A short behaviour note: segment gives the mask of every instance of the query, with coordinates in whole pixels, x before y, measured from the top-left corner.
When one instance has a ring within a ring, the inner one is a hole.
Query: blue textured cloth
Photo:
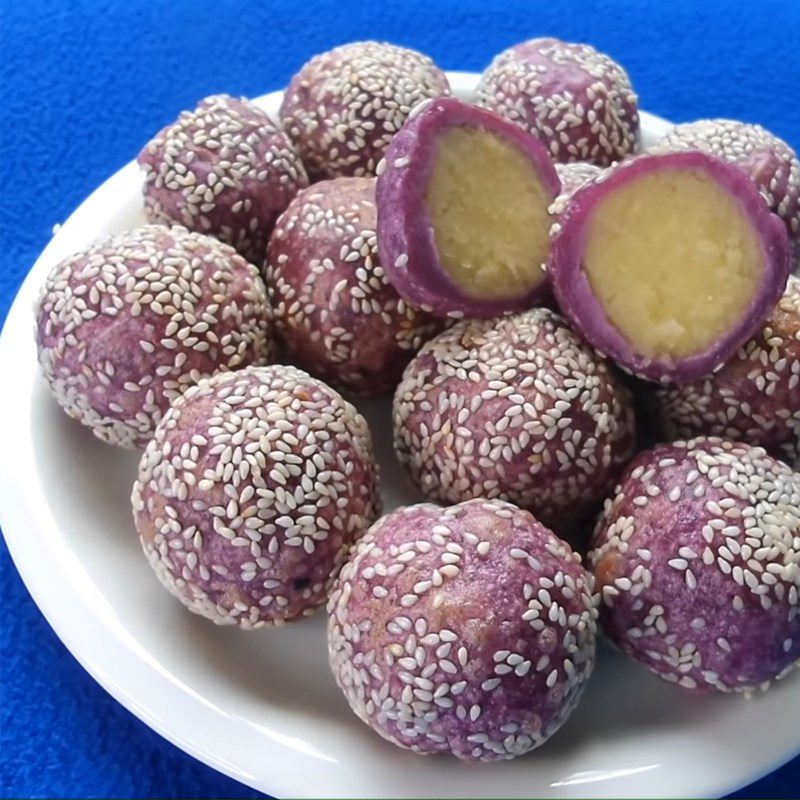
[[[219,91],[253,96],[281,87],[310,55],[351,39],[380,38],[411,46],[430,54],[445,69],[481,70],[496,51],[523,39],[542,34],[591,43],[621,61],[629,71],[644,108],[678,122],[715,115],[760,122],[800,150],[800,1],[718,0],[531,2],[490,3],[483,0],[376,2],[230,2],[129,0],[119,4],[103,0],[2,0],[0,24],[2,140],[0,242],[0,319],[4,318],[19,283],[48,240],[53,224],[62,221],[93,188],[132,158],[150,135],[204,95]],[[1,611],[0,790],[3,796],[256,797],[260,795],[208,769],[165,742],[118,705],[86,675],[52,633],[24,589],[4,546],[0,544]],[[800,793],[800,758],[739,793],[737,797],[797,797]]]

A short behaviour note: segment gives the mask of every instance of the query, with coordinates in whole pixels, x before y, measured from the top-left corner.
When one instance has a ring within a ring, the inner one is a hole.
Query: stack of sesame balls
[[[638,101],[623,67],[589,46],[537,38],[501,52],[481,75],[474,106],[452,99],[446,76],[427,56],[392,44],[357,41],[314,57],[293,77],[276,120],[244,98],[209,96],[156,135],[140,152],[147,225],[100,239],[55,266],[43,287],[36,313],[36,341],[42,371],[61,407],[109,444],[144,449],[131,501],[143,550],[160,581],[185,607],[217,623],[252,629],[292,622],[328,603],[328,655],[335,680],[356,714],[387,740],[418,753],[448,752],[466,761],[509,759],[543,744],[570,716],[592,673],[600,631],[637,662],[686,690],[753,693],[788,673],[800,658],[800,281],[788,274],[800,247],[800,164],[788,145],[758,126],[716,119],[677,127],[648,154],[640,154]],[[751,242],[753,280],[742,278],[745,313],[729,319],[701,355],[643,360],[647,345],[629,332],[623,348],[605,347],[609,325],[596,319],[602,291],[584,280],[595,312],[563,283],[588,217],[616,190],[620,201],[636,179],[670,180],[686,169],[727,198],[735,220],[737,241]],[[518,251],[499,251],[493,233],[516,220],[480,169],[461,177],[447,159],[477,151],[524,176],[542,228],[533,277],[519,278]],[[360,397],[389,397],[396,461],[428,502],[382,511],[379,472]],[[486,221],[479,267],[463,260],[459,224],[472,228],[476,207]],[[496,257],[519,290],[511,297],[478,272]]]

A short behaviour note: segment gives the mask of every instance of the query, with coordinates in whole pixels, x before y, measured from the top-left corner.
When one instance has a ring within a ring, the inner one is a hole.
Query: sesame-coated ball
[[[482,75],[476,93],[477,104],[500,114],[534,135],[546,144],[553,158],[558,162],[589,161],[602,166],[607,166],[636,151],[639,133],[639,121],[637,99],[627,74],[621,66],[589,45],[570,43],[551,38],[539,38],[520,43],[498,54]]]
[[[503,501],[476,499],[445,508],[427,504],[400,508],[378,521],[353,549],[331,591],[328,636],[330,661],[337,682],[357,716],[390,742],[419,753],[450,753],[465,761],[488,761],[513,758],[543,744],[564,722],[579,700],[594,663],[596,605],[591,576],[581,567],[580,557],[529,513]]]
[[[99,439],[127,447],[144,447],[169,404],[204,375],[268,362],[273,352],[272,322],[264,284],[257,268],[216,239],[175,226],[150,225],[100,239],[56,265],[41,291],[36,312],[36,339],[40,366],[59,404],[72,417],[87,425]]]
[[[590,555],[601,600],[601,624],[606,634],[624,651],[663,678],[691,690],[751,692],[789,671],[800,659],[800,474],[767,455],[763,449],[708,436],[658,447],[640,454],[630,465],[598,522]]]
[[[277,218],[298,191],[308,185],[305,169],[291,141],[266,113],[243,98],[215,95],[202,100],[195,110],[182,112],[177,120],[160,131],[141,151],[137,160],[145,173],[144,194],[146,215],[152,222],[179,223],[192,230],[210,234],[231,245],[247,259],[260,266],[263,262],[269,235]]]
[[[800,253],[800,163],[796,154],[788,144],[759,125],[724,119],[710,119],[677,125],[648,151],[656,153],[698,149],[712,154],[739,167],[752,179],[775,213],[783,219],[791,238]]]
[[[378,256],[376,233],[375,178],[344,177],[320,182],[298,194],[278,221],[270,241],[267,262],[267,283],[277,327],[293,358],[304,368],[338,388],[362,395],[381,395],[393,390],[400,379],[403,369],[422,344],[444,326],[440,320],[407,304],[388,281]]]
[[[283,127],[298,147],[309,175],[314,180],[331,177],[373,175],[386,147],[416,105],[425,100],[450,93],[446,76],[428,57],[413,50],[382,42],[362,41],[343,45],[311,58],[292,79],[286,91],[280,112]]]
[[[132,497],[135,521],[145,553],[162,584],[192,611],[220,624],[234,624],[247,629],[279,624],[310,613],[324,601],[333,574],[341,564],[351,543],[364,533],[380,512],[377,477],[369,430],[363,417],[333,389],[293,367],[274,365],[215,375],[191,388],[169,409],[142,457]]]
[[[760,329],[718,372],[690,384],[653,387],[647,400],[659,438],[666,440],[710,434],[763,447],[795,468],[800,470],[800,278],[790,276],[785,292]]]
[[[488,320],[463,320],[428,342],[409,365],[395,394],[393,413],[395,447],[399,460],[426,496],[438,502],[456,502],[473,497],[502,498],[531,510],[544,524],[573,541],[580,540],[580,525],[593,515],[614,484],[619,472],[633,453],[635,429],[631,397],[609,366],[581,341],[560,316],[549,309],[539,308],[514,316]]]

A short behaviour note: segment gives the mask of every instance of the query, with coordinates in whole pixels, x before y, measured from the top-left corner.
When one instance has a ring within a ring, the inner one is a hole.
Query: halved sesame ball
[[[688,150],[700,150],[714,155],[742,169],[754,182],[773,210],[785,223],[788,233],[800,252],[800,162],[796,154],[788,144],[759,125],[724,119],[710,119],[677,125],[648,151],[654,153],[677,152]]]
[[[243,98],[217,95],[203,99],[195,110],[182,112],[177,120],[160,131],[141,151],[137,160],[145,174],[144,193],[146,214],[152,222],[178,223],[192,230],[210,234],[231,245],[247,259],[260,266],[263,262],[269,235],[277,218],[297,192],[309,184],[304,167],[291,141],[266,113]]]
[[[495,114],[451,98],[435,99],[418,110],[394,138],[381,165],[377,185],[378,245],[382,263],[390,281],[405,299],[439,315],[486,316],[528,308],[545,289],[544,262],[548,253],[549,207],[559,192],[559,181],[552,163],[541,144]]]
[[[281,217],[270,240],[267,263],[267,283],[277,328],[293,358],[305,369],[344,390],[363,395],[382,395],[396,388],[404,367],[422,344],[442,327],[442,321],[407,304],[388,282],[378,256],[376,228],[375,178],[348,177],[319,182],[298,194]]]
[[[213,376],[188,390],[168,411],[143,455],[132,496],[135,521],[146,556],[163,585],[190,610],[220,624],[234,624],[247,629],[276,625],[309,614],[326,599],[327,590],[351,543],[361,536],[380,513],[377,473],[368,425],[354,407],[328,386],[295,367],[273,365]]]
[[[100,239],[58,264],[49,275],[39,297],[36,313],[36,339],[40,366],[59,404],[68,414],[90,428],[103,441],[128,447],[144,447],[167,408],[185,389],[209,374],[267,362],[273,354],[272,319],[263,282],[258,269],[218,240],[177,226],[150,225]]]
[[[395,394],[393,412],[395,451],[416,485],[433,501],[452,503],[475,497],[502,498],[532,511],[540,521],[574,543],[582,539],[582,525],[595,514],[633,452],[635,428],[631,396],[605,361],[588,348],[559,315],[542,307],[518,315],[491,320],[463,320],[428,342],[409,365]]]
[[[625,70],[608,56],[585,44],[570,43],[551,38],[539,38],[520,43],[497,55],[481,77],[476,94],[478,104],[498,113],[542,141],[553,158],[560,162],[587,161],[607,166],[635,152],[638,144],[639,122],[637,99]]]
[[[705,378],[685,385],[654,387],[646,399],[660,439],[670,440],[708,434],[760,446],[800,470],[800,278],[790,276],[785,292],[760,329],[719,371]]]
[[[386,147],[416,105],[425,100],[451,93],[446,76],[428,57],[416,51],[383,42],[363,41],[343,45],[311,58],[292,79],[285,93],[280,112],[281,124],[297,146],[312,181],[331,177],[373,175]]]
[[[590,555],[601,600],[601,624],[605,633],[623,650],[664,679],[693,690],[750,692],[787,673],[800,659],[800,474],[767,455],[763,449],[708,436],[657,447],[639,454],[630,465],[598,522]]]
[[[539,746],[558,730],[577,704],[594,665],[596,604],[591,577],[581,566],[580,557],[530,514],[502,501],[479,499],[444,508],[426,504],[400,508],[379,520],[354,547],[335,584],[329,602],[328,645],[333,675],[357,716],[385,739],[418,753],[450,753],[465,761],[488,761],[513,758]]]
[[[757,330],[785,287],[790,267],[789,242],[782,222],[771,212],[751,181],[738,169],[706,153],[697,151],[636,158],[608,170],[602,177],[576,191],[556,224],[547,269],[560,309],[594,347],[640,378],[667,383],[688,382],[718,369]]]

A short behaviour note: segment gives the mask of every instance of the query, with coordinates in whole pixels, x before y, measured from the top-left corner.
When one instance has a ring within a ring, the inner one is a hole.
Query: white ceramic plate
[[[59,637],[95,679],[148,725],[193,756],[244,783],[276,796],[363,797],[580,797],[711,796],[726,793],[761,776],[800,751],[800,675],[786,680],[764,696],[748,702],[738,697],[690,697],[608,649],[600,654],[598,669],[579,708],[559,734],[543,748],[513,762],[469,767],[447,757],[420,758],[382,741],[351,714],[327,668],[323,614],[282,629],[248,632],[216,627],[186,611],[161,588],[142,555],[129,510],[129,495],[138,455],[104,445],[59,410],[38,373],[33,338],[33,305],[38,289],[53,264],[98,236],[143,223],[140,174],[132,162],[99,187],[60,229],[29,273],[9,314],[0,343],[0,374],[5,376],[0,398],[0,519],[11,554],[32,596]],[[361,403],[372,427],[383,470],[386,509],[419,499],[408,488],[391,456],[388,403]],[[667,128],[666,122],[645,113],[642,119],[645,144]],[[459,96],[469,97],[477,76],[451,72],[451,81]],[[272,113],[278,109],[280,92],[256,101]]]

